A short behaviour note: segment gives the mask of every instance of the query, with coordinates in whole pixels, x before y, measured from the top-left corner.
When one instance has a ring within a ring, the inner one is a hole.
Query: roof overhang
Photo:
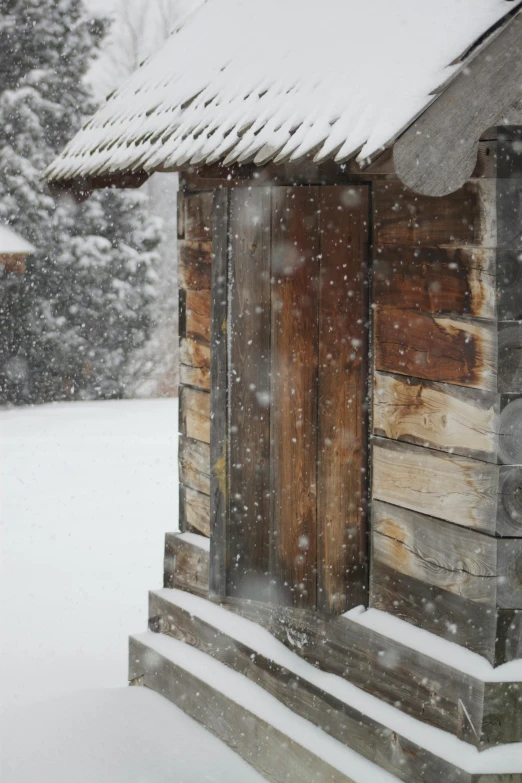
[[[393,147],[396,172],[405,184],[416,192],[437,196],[456,190],[470,177],[476,164],[479,140],[487,128],[500,124],[522,124],[522,3],[518,2],[451,64],[451,76],[426,99],[419,111],[385,141],[366,156],[364,139],[354,148],[341,139],[324,155],[325,142],[322,136],[315,146],[267,142],[264,146],[252,136],[252,123],[243,130],[244,136],[236,136],[234,152],[224,142],[210,155],[203,152],[199,136],[206,133],[206,150],[212,135],[212,112],[204,114],[207,103],[203,101],[191,126],[184,114],[192,112],[199,99],[198,95],[173,110],[176,121],[169,118],[167,105],[144,102],[137,114],[124,107],[118,91],[77,136],[45,173],[55,193],[67,189],[78,199],[86,198],[94,189],[106,187],[139,187],[154,171],[180,171],[217,163],[224,167],[251,164],[265,166],[273,162],[299,164],[305,161],[334,161],[341,166],[351,160],[351,167],[361,172],[386,149]],[[130,81],[132,89],[127,88],[131,105],[134,92],[141,101],[146,77],[139,70]],[[162,115],[163,131],[155,134],[151,117],[158,113]],[[260,125],[256,132],[262,137],[266,127]],[[245,145],[244,137],[255,139]],[[293,133],[303,135],[298,127]]]

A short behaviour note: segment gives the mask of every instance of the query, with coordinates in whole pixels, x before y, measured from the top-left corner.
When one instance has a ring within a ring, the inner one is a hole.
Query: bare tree
[[[155,326],[150,342],[134,356],[133,377],[140,376],[142,380],[130,390],[131,395],[146,396],[171,396],[177,393],[178,298],[177,289],[177,238],[176,225],[177,175],[155,174],[144,186],[149,196],[151,213],[163,219],[164,240],[160,250],[160,261],[156,270],[156,296],[153,315]],[[202,0],[114,0],[109,15],[112,23],[100,56],[90,73],[90,81],[97,96],[101,100],[121,84],[142,62],[159,49],[169,35]],[[97,15],[104,12],[103,4],[111,0],[91,0],[91,8]]]
[[[96,93],[101,99],[110,93],[152,53],[158,50],[165,40],[191,9],[198,4],[198,0],[113,0],[113,4],[108,14],[111,24],[100,58],[93,68],[90,77]],[[93,7],[97,13],[103,12],[103,8],[97,2]]]

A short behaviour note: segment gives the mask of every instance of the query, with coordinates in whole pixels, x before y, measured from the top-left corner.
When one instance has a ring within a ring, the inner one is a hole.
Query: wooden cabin
[[[107,102],[46,172],[50,183],[85,197],[96,187],[137,187],[156,170],[180,172],[178,232],[180,303],[180,532],[166,534],[164,589],[150,592],[150,632],[131,637],[129,680],[160,692],[229,744],[271,781],[521,783],[522,767],[522,4],[500,0],[351,0],[262,0],[207,0]]]
[[[0,224],[0,269],[2,273],[24,274],[25,270],[25,263],[26,257],[35,251],[35,248],[28,242],[17,234],[8,226]]]

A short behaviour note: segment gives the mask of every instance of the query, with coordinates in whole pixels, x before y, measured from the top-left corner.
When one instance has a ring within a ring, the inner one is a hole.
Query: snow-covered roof
[[[0,224],[0,256],[5,255],[26,255],[35,252],[35,247],[17,234],[11,229],[4,225]]]
[[[357,154],[361,161],[393,141],[431,102],[438,87],[459,69],[461,55],[513,8],[513,3],[500,0],[208,0],[168,40],[162,49],[132,75],[83,128],[45,173],[50,181],[110,175],[115,172],[173,170],[192,164],[286,161],[312,155],[317,162],[331,157],[340,162]]]

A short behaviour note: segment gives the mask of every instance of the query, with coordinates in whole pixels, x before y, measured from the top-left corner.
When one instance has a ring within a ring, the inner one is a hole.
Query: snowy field
[[[222,744],[161,697],[142,688],[127,689],[127,636],[146,629],[147,590],[161,586],[164,533],[177,528],[177,400],[59,404],[0,412],[0,506],[1,538],[0,571],[0,683],[1,691],[0,778],[3,783],[60,783],[73,780],[77,783],[205,783],[248,783],[262,779]]]

